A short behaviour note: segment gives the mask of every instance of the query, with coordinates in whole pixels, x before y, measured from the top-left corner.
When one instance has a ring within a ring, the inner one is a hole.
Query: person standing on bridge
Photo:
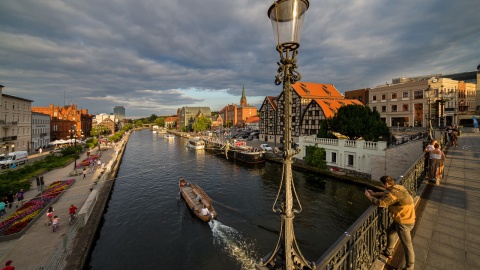
[[[403,269],[412,270],[414,269],[415,258],[411,235],[411,231],[414,227],[415,221],[415,211],[413,198],[403,186],[395,183],[395,180],[389,176],[383,176],[379,179],[383,184],[386,190],[383,192],[374,192],[371,190],[366,190],[365,195],[371,202],[379,207],[388,207],[388,210],[393,219],[393,221],[387,229],[387,248],[381,253],[385,256],[390,259],[392,258],[397,235],[400,240],[404,250],[406,265]]]

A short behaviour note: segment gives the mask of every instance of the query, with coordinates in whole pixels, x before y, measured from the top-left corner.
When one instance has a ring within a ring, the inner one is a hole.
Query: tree
[[[331,131],[337,132],[346,136],[353,140],[360,138],[370,141],[377,141],[381,138],[389,138],[389,130],[385,123],[380,118],[378,111],[373,111],[368,107],[361,105],[348,105],[340,107],[335,115],[327,120],[328,126]]]
[[[158,120],[158,116],[156,114],[152,114],[150,117],[146,118],[145,119],[145,123],[154,123],[157,118]]]
[[[305,161],[309,166],[316,167],[322,170],[326,170],[327,168],[326,157],[326,153],[325,149],[321,148],[319,148],[316,143],[314,146],[306,146],[306,155],[304,158]]]
[[[143,127],[143,121],[142,120],[138,120],[136,121],[135,122],[135,126],[139,127]]]
[[[230,120],[226,122],[225,127],[227,128],[231,128],[233,125],[232,120],[231,122]]]
[[[158,117],[154,122],[154,124],[158,126],[163,127],[165,122],[165,119],[161,117]]]
[[[203,116],[200,116],[195,119],[195,122],[192,127],[195,130],[193,131],[199,132],[203,131],[210,127],[212,122],[211,119],[208,118]]]

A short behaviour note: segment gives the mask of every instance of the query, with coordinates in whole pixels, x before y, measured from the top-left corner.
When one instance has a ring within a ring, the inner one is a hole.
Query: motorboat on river
[[[200,149],[204,149],[205,147],[205,142],[199,138],[193,138],[189,139],[186,145],[187,147],[198,150]]]
[[[171,134],[168,134],[164,135],[164,138],[167,139],[174,139],[175,137],[175,135]]]
[[[212,200],[210,198],[197,184],[191,183],[187,180],[183,178],[179,178],[179,188],[182,196],[189,208],[197,217],[206,222],[216,218],[217,214],[212,204]],[[202,211],[203,207],[204,208],[208,209],[208,213],[205,209],[203,214]]]

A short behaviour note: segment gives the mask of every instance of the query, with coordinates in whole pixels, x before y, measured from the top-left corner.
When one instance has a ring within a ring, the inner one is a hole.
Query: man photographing
[[[389,176],[383,176],[379,179],[383,184],[386,190],[382,192],[374,192],[371,190],[366,190],[365,195],[371,202],[379,207],[388,207],[388,211],[393,219],[393,221],[387,229],[387,248],[381,253],[385,256],[390,259],[393,257],[394,246],[397,235],[398,235],[404,250],[406,263],[406,267],[402,269],[413,270],[415,261],[411,233],[415,223],[415,211],[413,199],[403,185],[395,184],[395,180]]]

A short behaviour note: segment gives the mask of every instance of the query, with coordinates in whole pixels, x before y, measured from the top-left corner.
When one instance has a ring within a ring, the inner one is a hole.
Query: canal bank
[[[60,218],[60,226],[56,232],[52,232],[51,226],[45,226],[45,216],[38,217],[22,237],[0,243],[0,265],[4,265],[7,260],[13,260],[12,264],[18,269],[64,269],[66,264],[66,256],[71,251],[79,233],[85,231],[84,225],[88,219],[88,215],[93,213],[90,209],[92,204],[91,195],[96,193],[95,188],[99,182],[108,179],[107,176],[112,174],[116,171],[121,160],[121,154],[126,144],[127,136],[123,141],[118,143],[107,150],[101,152],[100,161],[105,164],[104,169],[100,168],[87,173],[84,178],[81,174],[79,175],[71,176],[73,163],[62,168],[56,169],[48,172],[43,175],[45,186],[59,180],[76,179],[71,187],[60,195],[58,199],[51,205],[55,210],[54,214]],[[69,215],[69,208],[73,203],[78,209],[77,219],[70,226],[68,221]],[[34,187],[25,193],[25,200],[27,201],[37,196],[38,192]],[[87,153],[83,152],[78,160],[82,160],[87,158]],[[93,149],[91,154],[99,154],[96,149]]]

